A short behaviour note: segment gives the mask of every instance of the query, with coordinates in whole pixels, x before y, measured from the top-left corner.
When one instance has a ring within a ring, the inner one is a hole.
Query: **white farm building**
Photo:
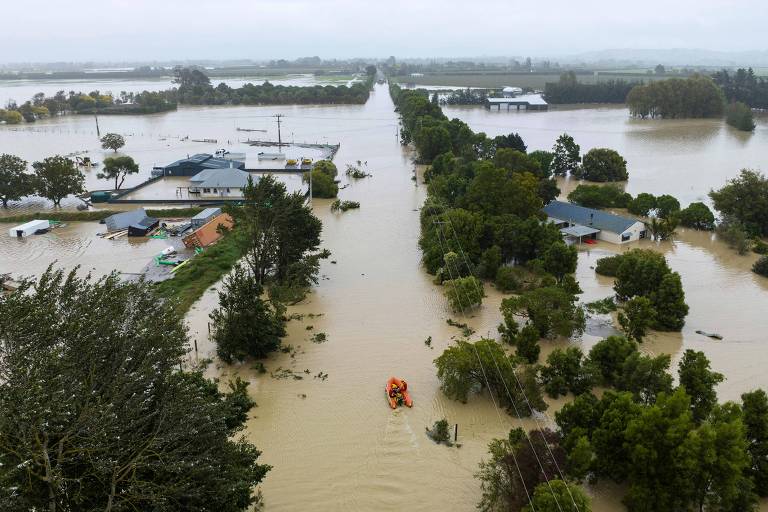
[[[642,221],[609,213],[604,211],[585,207],[563,201],[552,201],[541,210],[548,215],[549,221],[556,224],[566,239],[571,242],[579,242],[590,239],[601,240],[616,244],[621,244],[646,238],[647,234],[646,227]]]

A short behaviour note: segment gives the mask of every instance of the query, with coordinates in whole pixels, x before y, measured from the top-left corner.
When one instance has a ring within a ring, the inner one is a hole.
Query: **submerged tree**
[[[554,156],[551,165],[552,172],[556,175],[564,176],[569,172],[577,171],[581,160],[580,151],[580,147],[569,134],[564,133],[557,139],[553,149]]]
[[[33,181],[37,194],[52,201],[55,206],[60,206],[61,200],[71,194],[82,193],[85,179],[82,173],[75,166],[71,160],[61,156],[53,156],[32,164],[35,173]]]
[[[213,326],[211,336],[217,346],[217,353],[225,361],[230,363],[234,360],[242,361],[247,357],[262,358],[280,347],[280,338],[285,335],[283,316],[281,308],[275,309],[262,299],[263,288],[247,269],[237,264],[230,275],[225,279],[223,288],[219,293],[219,307],[210,314]]]
[[[130,156],[119,156],[117,157],[108,157],[104,159],[103,166],[103,172],[97,173],[97,178],[102,179],[114,179],[115,190],[119,190],[126,178],[130,174],[135,174],[139,172],[139,167]]]
[[[27,168],[27,162],[16,156],[8,154],[2,154],[0,157],[0,198],[3,208],[7,208],[9,201],[18,201],[23,197],[34,193],[34,187],[32,176],[26,172]]]
[[[159,309],[160,300],[146,282],[124,283],[116,274],[96,280],[49,269],[36,282],[26,281],[16,293],[0,298],[0,411],[0,507],[4,510],[160,510],[176,503],[191,511],[218,510],[224,512],[244,511],[257,501],[252,488],[263,479],[270,467],[256,463],[260,454],[252,444],[236,436],[252,403],[246,396],[244,384],[234,384],[231,393],[222,394],[198,373],[179,372],[188,342],[182,317],[171,308]]]
[[[115,133],[106,133],[100,140],[102,144],[102,149],[110,149],[116,152],[125,145],[125,140],[123,136],[119,134]]]

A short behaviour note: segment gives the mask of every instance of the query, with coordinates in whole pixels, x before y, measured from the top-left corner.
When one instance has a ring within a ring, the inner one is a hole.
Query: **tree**
[[[253,490],[270,468],[257,462],[261,452],[238,434],[251,404],[243,383],[234,383],[230,393],[222,393],[200,374],[179,371],[189,345],[182,316],[171,307],[158,314],[159,299],[148,282],[124,282],[116,273],[98,280],[49,269],[36,282],[25,281],[16,293],[0,298],[0,331],[4,332],[0,360],[0,440],[0,507],[4,510],[162,510],[173,504],[183,504],[184,510],[234,512],[249,509],[259,500]]]
[[[566,457],[564,451],[560,446],[560,435],[548,429],[533,430],[526,434],[521,428],[511,429],[507,439],[493,439],[489,445],[489,460],[480,462],[476,477],[481,481],[482,496],[477,508],[484,512],[490,512],[500,510],[519,512],[528,502],[528,497],[533,498],[535,487],[553,481],[560,476],[559,468],[565,467]]]
[[[543,174],[539,162],[518,149],[502,147],[497,150],[493,158],[493,162],[496,167],[503,168],[511,171],[520,172],[528,172],[538,176]]]
[[[610,185],[593,185],[579,184],[575,189],[568,194],[568,201],[590,208],[626,208],[632,201],[632,196],[622,191],[618,186]]]
[[[312,198],[335,198],[338,193],[338,186],[332,177],[322,170],[316,168],[311,170],[312,188]]]
[[[599,383],[605,386],[616,386],[622,377],[624,363],[632,354],[637,352],[637,344],[633,341],[620,336],[610,336],[594,345],[590,351],[588,356],[590,364],[594,366]]]
[[[523,512],[591,512],[590,502],[588,497],[584,493],[579,486],[571,485],[559,479],[553,479],[547,483],[539,484],[535,489],[530,504],[522,509]]]
[[[532,160],[536,161],[539,165],[540,171],[544,177],[548,177],[552,175],[551,169],[551,165],[553,161],[554,157],[554,153],[549,151],[543,150],[537,150],[528,154],[528,157]]]
[[[557,336],[568,337],[581,334],[585,326],[585,318],[583,308],[575,304],[576,297],[559,287],[544,287],[526,291],[516,297],[502,299],[501,310],[504,318],[508,319],[517,315],[528,319],[537,330],[540,337],[553,338]]]
[[[125,145],[125,140],[123,136],[119,134],[115,133],[106,133],[100,140],[102,144],[102,149],[111,149],[116,152]]]
[[[527,147],[522,138],[518,133],[511,133],[509,134],[496,136],[493,140],[497,149],[507,148],[518,151],[522,153],[526,153]]]
[[[746,437],[749,443],[747,450],[751,458],[751,462],[747,471],[755,485],[755,491],[762,497],[768,496],[768,395],[762,390],[756,390],[741,395],[742,402],[743,420],[746,430]]]
[[[680,211],[680,204],[678,200],[672,196],[667,194],[656,197],[656,205],[655,205],[657,216],[663,219],[669,219],[673,215]]]
[[[54,206],[59,206],[62,199],[71,194],[82,193],[85,179],[83,175],[75,166],[71,160],[61,156],[46,157],[42,162],[34,162],[32,165],[35,175],[33,180],[35,189],[40,196],[53,201]]]
[[[451,135],[445,127],[441,126],[426,126],[415,132],[414,143],[422,163],[430,163],[434,158],[443,153],[451,151],[452,147]]]
[[[690,204],[684,209],[680,211],[679,216],[680,224],[683,226],[699,230],[713,230],[715,226],[715,219],[714,215],[707,205],[701,202],[695,202]]]
[[[646,217],[649,216],[650,212],[656,209],[657,203],[656,197],[648,193],[639,193],[634,199],[630,201],[627,207],[629,212],[635,215]]]
[[[569,246],[562,242],[552,244],[549,248],[545,250],[542,259],[542,265],[544,270],[553,275],[560,283],[566,274],[572,274],[576,271],[578,256],[576,248],[572,246]]]
[[[219,293],[219,306],[210,315],[213,329],[211,335],[217,346],[217,355],[230,364],[233,360],[242,361],[247,357],[263,358],[280,347],[280,338],[285,335],[283,312],[280,308],[275,309],[262,299],[263,288],[249,271],[237,264],[229,276],[225,279],[223,288]]]
[[[680,385],[684,387],[691,400],[693,419],[699,423],[706,419],[717,404],[717,394],[714,388],[725,379],[722,374],[710,370],[710,363],[703,352],[702,353],[687,348],[680,363],[678,372]]]
[[[661,393],[669,393],[672,389],[672,378],[667,371],[670,365],[670,356],[667,354],[651,357],[635,351],[623,362],[620,378],[616,384],[617,389],[631,392],[636,400],[646,404],[654,403]]]
[[[590,181],[601,182],[626,181],[629,177],[626,166],[627,162],[619,153],[614,150],[605,148],[593,148],[583,156],[583,162],[581,167],[572,171],[573,177]]]
[[[540,386],[536,380],[536,370],[529,367],[517,366],[515,360],[507,356],[502,348],[495,340],[482,339],[475,342],[460,340],[454,345],[446,349],[434,362],[441,388],[447,397],[466,403],[470,392],[479,391],[485,388],[496,397],[497,401],[511,412],[527,417],[533,413],[532,408],[543,412],[547,407],[542,395]]]
[[[665,68],[662,64],[658,64],[654,69],[655,74],[660,75],[664,75],[666,72]]]
[[[97,178],[102,179],[114,179],[115,190],[119,190],[128,174],[135,174],[139,172],[139,167],[130,156],[121,156],[117,157],[108,157],[104,159],[103,166],[103,172],[97,173]]]
[[[752,111],[747,105],[741,102],[733,102],[735,103],[730,103],[726,109],[726,122],[731,126],[741,131],[751,132],[754,131],[755,127]]]
[[[650,297],[656,311],[656,315],[654,327],[661,330],[680,331],[685,323],[685,318],[688,314],[689,308],[685,301],[685,297],[679,273],[673,272],[664,276],[656,291]]]
[[[569,347],[565,349],[556,348],[547,358],[547,365],[541,368],[541,377],[545,390],[549,396],[556,399],[561,395],[565,395],[571,390],[576,396],[590,390],[592,386],[592,378],[587,368],[585,368],[581,349],[577,347]]]
[[[750,235],[768,236],[768,180],[761,173],[751,170],[743,169],[738,177],[728,181],[726,185],[717,191],[711,190],[709,195],[713,202],[715,209],[725,217],[742,224]]]
[[[312,169],[321,172],[329,176],[330,178],[334,179],[338,176],[338,171],[337,166],[330,160],[325,159],[317,161],[314,165]]]
[[[243,208],[230,207],[226,210],[235,219],[235,234],[245,257],[245,263],[261,285],[287,283],[302,290],[317,282],[317,260],[329,256],[325,251],[318,252],[322,224],[306,203],[304,196],[299,193],[287,193],[285,185],[271,176],[263,176],[256,182],[250,180],[243,192]]]
[[[577,170],[581,160],[580,153],[580,146],[576,143],[572,137],[565,133],[557,138],[553,151],[554,155],[551,166],[552,171],[555,175],[564,176],[569,172]]]
[[[27,167],[27,162],[16,156],[8,154],[2,154],[0,157],[0,198],[3,208],[8,208],[8,201],[18,201],[23,197],[33,193],[34,191],[32,176],[26,173]]]
[[[538,360],[540,352],[539,339],[539,334],[537,329],[532,324],[527,323],[514,338],[514,342],[516,346],[516,355],[530,364],[536,363]]]
[[[618,320],[622,330],[627,338],[638,342],[642,342],[648,330],[655,322],[656,316],[656,312],[650,299],[643,296],[636,296],[625,303],[623,310],[618,313]]]
[[[464,312],[470,309],[480,306],[483,297],[485,297],[482,281],[473,276],[459,277],[443,282],[444,290],[444,294],[448,300],[451,308],[455,312]]]

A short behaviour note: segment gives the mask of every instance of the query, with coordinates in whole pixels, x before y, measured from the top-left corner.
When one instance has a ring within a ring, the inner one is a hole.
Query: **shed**
[[[210,154],[202,153],[176,161],[163,167],[163,176],[193,176],[207,169],[224,169],[229,168],[242,169],[246,166],[244,161],[237,161],[225,158],[216,157]]]
[[[9,236],[22,238],[21,237],[33,235],[40,230],[46,230],[50,228],[50,222],[47,220],[33,220],[21,225],[19,225],[9,229]]]
[[[139,222],[132,224],[128,226],[128,231],[127,235],[130,237],[145,236],[154,229],[158,227],[159,223],[159,219],[147,216]]]
[[[111,215],[104,220],[108,231],[118,231],[128,229],[129,226],[139,224],[148,216],[146,212],[143,208],[140,208],[135,210]]]
[[[183,238],[184,245],[189,248],[202,247],[206,247],[217,241],[221,238],[218,228],[221,225],[228,229],[233,228],[233,221],[229,214],[221,214]]]
[[[196,229],[202,226],[214,218],[222,213],[220,208],[207,208],[191,218],[191,225],[192,229]]]

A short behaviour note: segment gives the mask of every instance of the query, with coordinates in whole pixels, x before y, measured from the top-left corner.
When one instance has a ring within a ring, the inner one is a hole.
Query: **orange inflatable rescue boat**
[[[398,405],[405,405],[412,408],[413,402],[407,390],[407,385],[406,381],[395,377],[390,377],[387,382],[385,390],[387,398],[392,409],[396,409]]]

